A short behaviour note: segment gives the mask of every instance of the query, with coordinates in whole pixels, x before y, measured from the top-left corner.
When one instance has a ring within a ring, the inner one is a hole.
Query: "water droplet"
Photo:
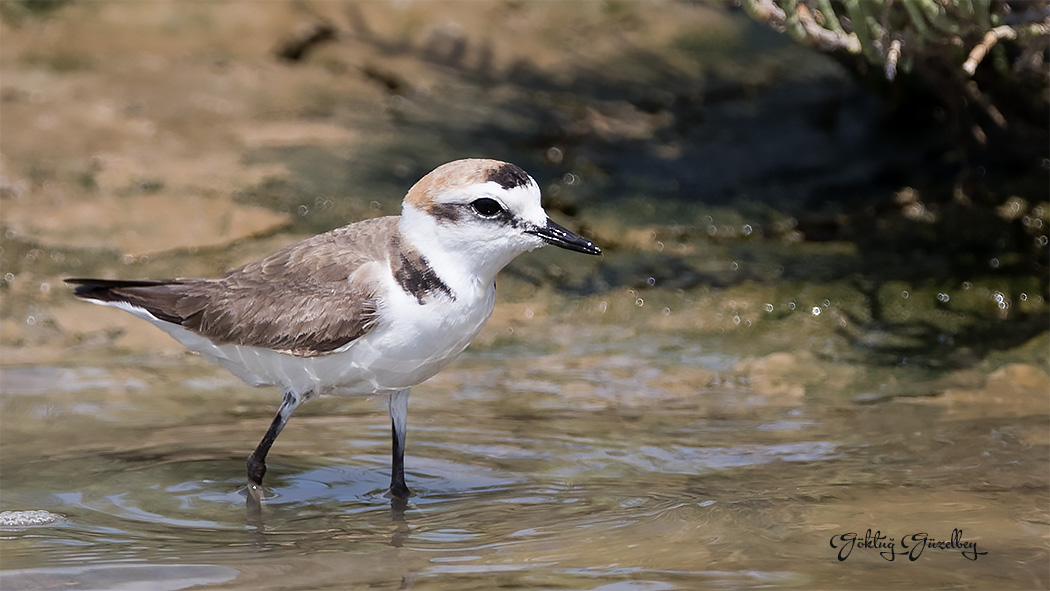
[[[940,302],[945,303],[949,301],[950,301],[950,296],[947,294],[942,292],[937,294],[937,300]]]
[[[1008,308],[1010,304],[1006,301],[1001,301],[997,304],[1000,310],[1004,310]]]
[[[822,302],[822,304],[824,308],[828,308],[830,305],[830,300],[828,299],[824,299]]]
[[[550,147],[546,152],[546,156],[549,161],[554,164],[558,164],[562,162],[563,158],[563,153],[559,148],[555,147]]]
[[[656,245],[657,252],[661,252],[663,251],[665,247],[664,243],[660,241],[656,241],[655,245]]]
[[[753,233],[753,229],[751,225],[747,224],[746,224],[742,227],[742,231],[745,236],[749,236]]]
[[[605,313],[606,312],[608,308],[608,304],[606,301],[602,301],[601,303],[600,301],[598,308],[601,313]]]
[[[6,273],[4,277],[4,280],[9,283],[13,281],[15,277],[15,275],[11,273]]]
[[[814,306],[811,311],[812,315],[817,316],[821,315],[821,310],[819,306]]]
[[[1020,300],[1023,301],[1027,301],[1028,297],[1026,293],[1021,293],[1019,297]]]
[[[303,204],[298,207],[297,212],[300,217],[302,217],[306,216],[309,212],[309,208],[304,204]]]
[[[371,209],[375,210],[379,210],[382,208],[382,204],[378,201],[372,200],[370,204]]]
[[[1000,264],[1000,262],[998,258],[992,258],[989,263],[992,268],[995,269],[999,268]]]
[[[751,327],[752,325],[751,319],[750,321],[749,319],[744,322],[745,327]]]
[[[739,265],[736,261],[732,262],[731,261],[730,268],[732,271],[736,271],[739,269]]]
[[[567,173],[563,175],[562,182],[567,185],[571,186],[576,184],[579,180],[578,176],[572,173]]]
[[[963,282],[962,286],[964,290],[970,290],[972,287],[972,283],[968,281],[964,282]]]
[[[909,292],[906,290],[901,292],[901,297],[904,299],[908,299],[910,296]]]
[[[26,323],[31,326],[36,324],[36,318],[33,316],[28,316],[26,319]]]
[[[739,325],[741,321],[740,317],[738,315],[734,315],[733,319],[732,320],[735,325]]]
[[[765,304],[765,309],[767,312],[771,312],[774,310],[774,306],[770,303],[766,303],[768,304]]]
[[[649,277],[647,280],[647,284],[650,286],[655,286],[656,282],[656,279],[653,277]]]
[[[527,308],[524,312],[524,315],[526,319],[532,319],[534,316],[534,312],[531,308]]]
[[[644,301],[643,298],[637,298],[637,299],[635,302],[636,306],[641,307],[644,305]]]
[[[796,309],[796,304],[794,301],[790,301],[788,304],[789,309],[793,311]]]
[[[49,283],[45,282],[40,285],[40,292],[44,294],[48,294],[51,290],[51,287]]]
[[[671,312],[670,308],[668,307],[664,307],[662,311],[662,312],[665,316],[670,314]]]

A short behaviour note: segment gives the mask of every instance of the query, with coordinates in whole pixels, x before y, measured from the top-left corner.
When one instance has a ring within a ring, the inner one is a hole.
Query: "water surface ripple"
[[[490,354],[463,359],[446,377],[416,389],[410,411],[408,478],[417,495],[405,506],[395,506],[383,495],[388,479],[389,435],[381,401],[324,399],[303,407],[273,450],[266,500],[257,516],[245,509],[242,459],[269,419],[273,393],[239,386],[203,364],[77,368],[3,368],[3,510],[47,511],[55,521],[1,527],[3,589],[46,589],[72,584],[79,589],[286,588],[289,575],[299,588],[486,589],[496,582],[507,587],[614,590],[746,587],[825,588],[858,582],[857,573],[885,588],[955,583],[968,586],[995,581],[1003,564],[1029,561],[1015,587],[1043,581],[1045,512],[1037,509],[1047,487],[1019,466],[1043,460],[1044,448],[1032,442],[1043,418],[954,416],[936,406],[897,402],[863,405],[765,395],[737,386],[704,386],[690,398],[654,395],[617,406],[580,404],[570,385],[585,375],[602,376],[608,389],[637,387],[639,372],[624,372],[615,354],[585,370],[534,359],[533,392],[519,383],[500,389],[501,365],[509,361]],[[919,529],[947,539],[956,527],[990,553],[972,562],[955,551],[929,550],[921,570],[897,568],[871,550],[856,549],[845,571],[829,543],[833,536],[870,528],[898,538]],[[673,372],[657,350],[636,358],[638,367]],[[570,392],[554,400],[556,387]]]

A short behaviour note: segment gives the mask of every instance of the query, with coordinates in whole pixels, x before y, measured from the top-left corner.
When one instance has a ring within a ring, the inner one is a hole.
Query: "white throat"
[[[440,279],[459,297],[481,297],[490,289],[498,272],[519,254],[540,244],[518,247],[513,240],[501,245],[498,241],[482,243],[460,234],[455,226],[444,223],[410,205],[405,203],[399,224],[403,241],[415,249],[423,256]]]

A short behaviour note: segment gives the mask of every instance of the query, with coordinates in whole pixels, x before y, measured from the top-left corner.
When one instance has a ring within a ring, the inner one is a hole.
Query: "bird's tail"
[[[83,299],[104,303],[127,304],[145,309],[158,319],[179,324],[186,318],[177,311],[176,304],[179,297],[177,286],[183,285],[184,281],[176,280],[115,280],[84,278],[68,278],[64,280],[68,284],[75,285],[74,295]]]

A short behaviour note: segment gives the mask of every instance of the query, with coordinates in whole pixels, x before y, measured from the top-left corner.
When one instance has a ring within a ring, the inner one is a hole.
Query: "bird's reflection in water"
[[[264,535],[266,531],[262,500],[275,496],[270,489],[249,485],[240,491],[245,497],[246,525],[253,531],[256,545],[261,546],[265,545]],[[396,548],[402,547],[410,532],[410,528],[404,515],[409,505],[409,501],[401,497],[389,497],[391,521],[395,526],[393,535],[391,536],[390,545]]]
[[[409,504],[407,499],[400,497],[393,497],[391,500],[391,519],[395,526],[394,532],[391,538],[390,545],[396,548],[402,547],[410,532],[409,526],[405,518],[405,512]]]

